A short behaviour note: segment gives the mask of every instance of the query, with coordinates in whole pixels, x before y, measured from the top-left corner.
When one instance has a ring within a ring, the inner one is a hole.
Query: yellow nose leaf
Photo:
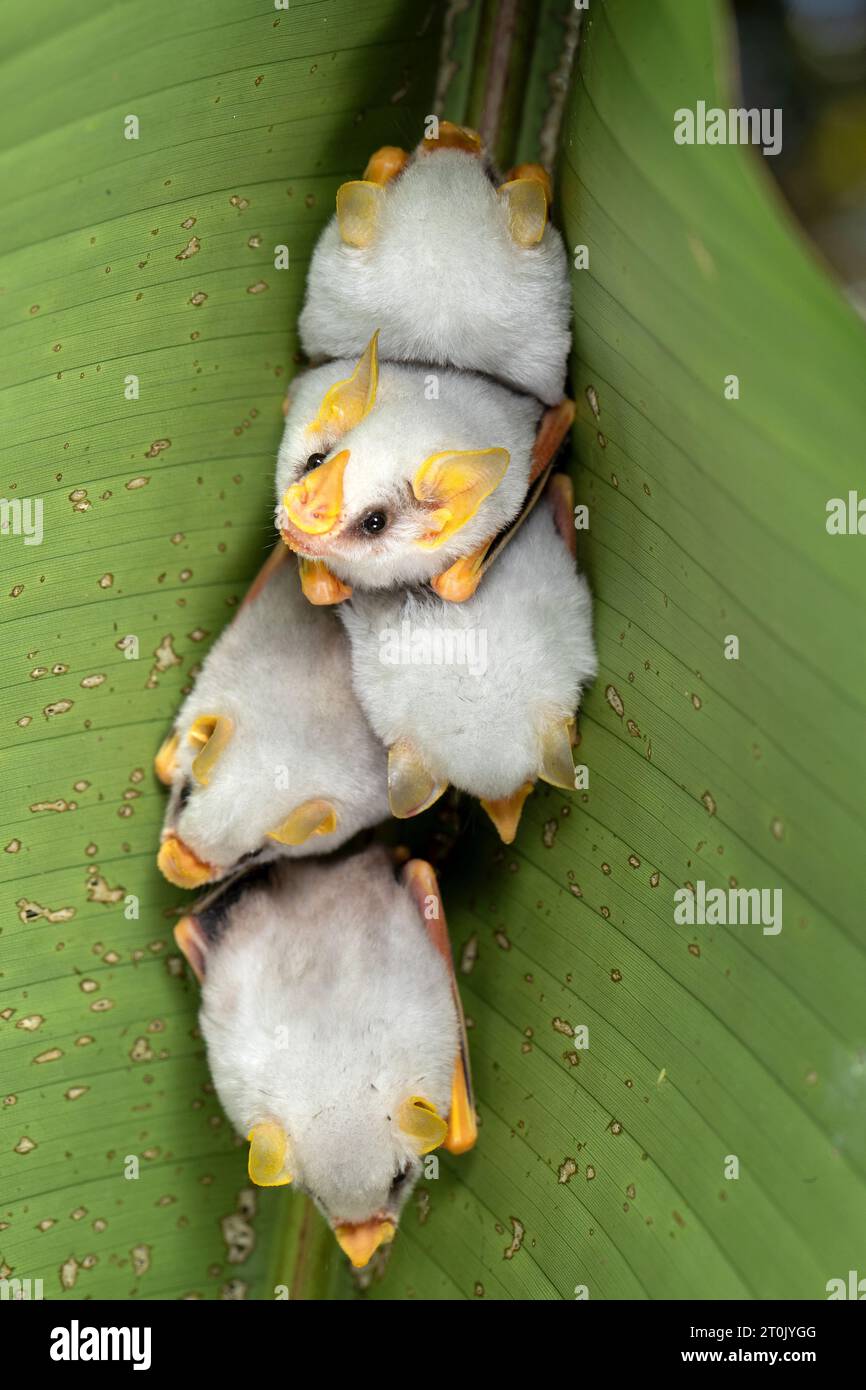
[[[288,1147],[288,1138],[283,1128],[275,1122],[264,1122],[253,1127],[248,1136],[250,1144],[248,1164],[249,1178],[258,1186],[270,1187],[285,1185],[292,1181],[291,1174],[286,1171],[286,1159]]]
[[[290,522],[305,534],[316,535],[326,534],[332,530],[342,510],[343,488],[343,477],[350,457],[348,449],[342,451],[300,479],[285,492],[283,503]]]
[[[514,841],[526,798],[534,790],[534,783],[528,781],[507,797],[492,800],[483,798],[480,804],[495,826],[503,843],[510,844]]]
[[[161,845],[157,859],[158,868],[173,885],[185,888],[196,888],[210,881],[214,876],[215,870],[199,858],[192,850],[176,837],[170,836]]]
[[[348,1256],[354,1268],[362,1268],[367,1264],[380,1245],[387,1244],[393,1240],[396,1230],[392,1222],[378,1217],[367,1222],[355,1224],[343,1224],[335,1227],[335,1236],[341,1248]]]

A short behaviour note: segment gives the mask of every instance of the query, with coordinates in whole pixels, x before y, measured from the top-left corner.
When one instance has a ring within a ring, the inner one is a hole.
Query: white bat
[[[488,572],[476,595],[463,604],[445,604],[435,595],[419,589],[382,594],[358,592],[338,609],[351,639],[354,686],[374,730],[389,748],[389,795],[393,815],[413,816],[432,804],[450,783],[478,797],[506,843],[513,840],[525,800],[537,777],[563,788],[575,788],[572,748],[575,712],[581,692],[598,669],[592,635],[591,594],[573,559],[574,532],[571,484],[563,474],[554,476],[550,490]]]
[[[457,569],[473,574],[473,558],[483,554],[496,534],[511,523],[523,504],[532,474],[541,404],[473,373],[439,370],[433,378],[436,396],[430,394],[430,376],[418,368],[388,364],[379,367],[374,336],[357,365],[340,360],[306,373],[296,381],[276,467],[277,523],[288,546],[301,555],[305,591],[314,603],[344,598],[354,586],[371,589],[428,581],[440,584]],[[570,401],[546,412],[561,422],[560,438],[573,417]]]
[[[438,885],[429,864],[411,860],[398,883],[391,859],[381,846],[351,857],[270,865],[217,892],[175,928],[175,937],[202,985],[201,1025],[217,1095],[237,1131],[249,1139],[249,1175],[263,1187],[292,1184],[312,1197],[354,1265],[364,1266],[378,1247],[394,1238],[401,1210],[422,1172],[424,1156],[440,1145],[460,1154],[475,1143],[476,1129],[465,1036]]]
[[[271,556],[234,619],[215,644],[156,759],[157,776],[171,788],[158,859],[163,874],[178,886],[193,887],[222,878],[244,863],[286,855],[323,854],[388,816],[385,751],[373,734],[351,689],[347,638],[333,613],[310,606],[301,594],[294,560],[282,545]]]
[[[485,158],[478,135],[442,120],[436,138],[423,140],[413,156],[391,146],[374,153],[361,180],[346,183],[338,190],[336,214],[321,235],[313,255],[299,328],[303,347],[312,359],[356,358],[377,327],[383,359],[447,365],[485,373],[550,405],[561,400],[571,336],[567,258],[560,233],[549,223],[550,180],[541,165],[522,165],[500,181]]]

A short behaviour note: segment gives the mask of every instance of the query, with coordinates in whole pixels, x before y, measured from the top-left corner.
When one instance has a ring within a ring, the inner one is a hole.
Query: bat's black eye
[[[372,535],[379,534],[387,527],[388,521],[387,514],[383,511],[373,511],[365,516],[361,523],[363,529],[367,534]]]
[[[192,779],[186,778],[181,787],[178,799],[178,811],[182,811],[186,805],[190,797],[192,790]]]
[[[303,469],[303,473],[305,474],[319,467],[325,460],[325,455],[321,453],[314,453],[309,456]]]

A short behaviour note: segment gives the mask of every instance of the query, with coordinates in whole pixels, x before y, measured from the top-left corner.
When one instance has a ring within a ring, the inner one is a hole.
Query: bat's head
[[[539,404],[476,375],[378,363],[375,335],[357,363],[336,362],[310,372],[296,384],[280,450],[277,471],[277,524],[286,543],[306,559],[324,561],[341,579],[368,589],[425,581],[486,541],[513,518],[525,495]]]
[[[210,655],[154,765],[157,775],[170,789],[157,863],[170,882],[190,889],[217,880],[250,862],[328,852],[387,814],[385,755],[368,726],[350,686],[347,644],[335,616],[310,607],[299,594],[292,559],[282,547],[274,555],[283,564],[261,592],[245,603]]]
[[[220,713],[201,713],[183,721],[161,747],[156,760],[159,775],[171,787],[157,862],[166,879],[180,887],[195,888],[221,879],[246,864],[294,854],[324,853],[344,840],[345,807],[332,789],[310,777],[301,758],[288,766],[250,727],[252,711],[239,712],[229,701]]]
[[[224,1109],[249,1143],[249,1178],[259,1186],[291,1185],[311,1195],[355,1266],[365,1265],[377,1247],[393,1238],[403,1207],[432,1152],[444,1143],[462,1151],[474,1141],[474,1119],[467,1139],[464,1104],[462,1142],[455,1143],[451,1115],[461,1034],[449,969],[430,938],[407,888],[397,882],[382,850],[374,850],[324,868],[310,864],[275,866],[221,909],[219,904],[179,923],[175,936],[202,984],[202,1023],[213,1078]]]
[[[551,183],[539,165],[523,165],[501,178],[493,171],[476,135],[442,120],[412,155],[389,147],[372,156],[362,179],[343,184],[337,193],[336,215],[320,237],[310,268],[305,305],[299,321],[302,344],[312,359],[356,356],[376,325],[380,328],[382,356],[392,360],[431,362],[488,373],[552,405],[561,397],[570,342],[570,304],[567,263],[562,239],[549,220]]]

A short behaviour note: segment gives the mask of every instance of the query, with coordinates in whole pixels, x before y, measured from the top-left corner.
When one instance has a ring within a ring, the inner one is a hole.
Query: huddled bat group
[[[478,798],[505,843],[514,839],[525,800],[537,780],[572,788],[576,708],[596,669],[589,588],[576,570],[571,482],[551,469],[574,415],[563,390],[570,340],[567,262],[561,237],[549,220],[550,180],[540,165],[524,165],[500,179],[475,133],[445,122],[411,154],[389,146],[372,155],[362,179],[343,184],[311,263],[299,334],[311,366],[291,383],[276,470],[277,545],[234,619],[212,649],[155,762],[169,796],[157,863],[172,884],[211,888],[176,927],[176,939],[202,986],[201,1022],[215,1086],[230,1120],[249,1141],[249,1177],[260,1186],[294,1185],[312,1197],[355,1267],[393,1238],[402,1208],[433,1148],[467,1151],[477,1138],[466,1038],[438,884],[429,864],[350,844],[359,831],[425,811],[450,785]]]

